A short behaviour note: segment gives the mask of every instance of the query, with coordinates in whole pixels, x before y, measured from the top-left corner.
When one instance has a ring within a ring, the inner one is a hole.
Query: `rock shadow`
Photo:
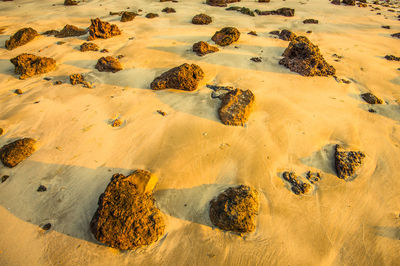
[[[301,163],[302,163],[310,167],[312,167],[318,169],[322,172],[326,174],[337,175],[336,173],[335,162],[335,145],[337,144],[328,144],[324,146],[319,150],[312,153],[311,156],[300,159]]]
[[[389,238],[395,240],[400,240],[400,227],[379,226],[374,226],[373,229],[375,230],[375,234],[382,237]]]

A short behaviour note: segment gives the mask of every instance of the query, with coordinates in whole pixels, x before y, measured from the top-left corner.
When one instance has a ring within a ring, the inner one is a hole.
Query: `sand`
[[[9,179],[0,185],[0,265],[397,265],[400,260],[400,175],[398,170],[400,154],[400,63],[383,59],[386,54],[400,56],[399,41],[389,35],[400,31],[400,21],[386,8],[373,12],[368,8],[336,6],[326,1],[273,1],[269,4],[245,1],[236,4],[254,9],[271,10],[283,7],[296,8],[295,17],[267,16],[252,17],[190,0],[177,3],[139,0],[87,0],[76,6],[65,7],[62,1],[17,0],[12,2],[0,2],[0,27],[5,29],[0,36],[0,126],[5,132],[0,138],[0,147],[20,137],[32,137],[39,141],[38,151],[12,170],[0,165],[0,175],[10,175]],[[125,252],[106,247],[97,242],[89,230],[89,223],[97,207],[97,201],[114,173],[130,174],[134,169],[146,169],[156,174],[160,180],[154,191],[157,205],[166,216],[166,233],[160,241],[146,248]],[[260,195],[260,208],[256,231],[243,237],[216,229],[208,218],[209,201],[227,188],[245,183],[258,190]],[[326,60],[336,68],[338,77],[349,80],[351,84],[339,83],[332,77],[303,77],[277,64],[288,42],[274,38],[268,32],[285,28],[306,36],[319,47]],[[8,52],[3,43],[19,29],[29,25],[40,33],[52,29],[60,30],[68,23],[85,29],[95,17],[118,25],[123,34],[110,39],[93,41],[102,49],[107,48],[109,53],[79,52],[79,46],[87,40],[87,35],[62,39],[53,37],[40,36],[26,45]],[[219,100],[211,98],[206,84],[225,85],[252,91],[257,99],[254,109],[245,127],[224,126],[218,117]],[[185,63],[196,63],[205,71],[205,77],[195,92],[152,91],[149,86],[153,79],[165,71]],[[366,159],[356,178],[347,182],[336,177],[333,161],[334,144],[345,144],[366,154]],[[55,71],[20,81],[9,59],[25,52],[53,58],[58,62]],[[238,42],[215,53],[200,57],[190,50],[195,42],[206,41],[213,45],[211,36],[225,26],[237,27],[242,34]],[[292,193],[280,174],[289,170],[303,176],[307,170],[320,171],[322,177],[309,194],[299,196]],[[124,70],[114,73],[98,72],[94,67],[101,56],[120,56]],[[80,72],[93,85],[91,89],[69,84],[69,75]],[[124,11],[144,10],[133,21],[122,23],[119,16],[110,16],[109,12]],[[382,106],[369,106],[359,95],[371,91],[386,102]],[[198,13],[207,13],[214,19],[210,25],[192,25],[191,18]],[[319,24],[302,24],[303,19],[319,19]],[[124,123],[119,127],[111,127],[111,121],[118,118]],[[167,14],[160,11],[166,7],[173,7],[177,13]],[[143,16],[150,12],[160,14],[158,18],[148,19]],[[47,223],[53,224],[49,232],[39,228]],[[40,184],[47,187],[47,192],[36,192]],[[261,56],[262,63],[251,62],[250,58]],[[337,63],[333,54],[344,56]],[[52,85],[55,80],[64,81],[62,85]],[[16,96],[15,89],[21,89],[24,93]],[[259,36],[247,35],[253,29]],[[381,25],[390,25],[391,29],[382,29]],[[156,110],[167,112],[162,117]],[[372,107],[377,113],[367,112]]]

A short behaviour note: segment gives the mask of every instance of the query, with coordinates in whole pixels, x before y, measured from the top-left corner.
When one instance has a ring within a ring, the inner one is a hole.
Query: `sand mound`
[[[31,54],[24,53],[10,60],[15,66],[15,73],[20,75],[19,79],[25,79],[31,77],[35,75],[49,72],[55,69],[56,65],[56,61],[54,59],[45,57],[41,57]]]
[[[9,50],[11,50],[23,45],[24,45],[31,41],[37,36],[39,35],[35,29],[31,28],[23,28],[18,31],[13,35],[11,36],[9,40],[6,40],[5,45],[5,47]]]
[[[35,147],[36,142],[34,139],[28,138],[22,138],[24,139],[19,139],[13,142],[3,146],[0,150],[0,158],[3,164],[6,166],[11,168],[14,167],[20,163],[35,152],[36,148]]]

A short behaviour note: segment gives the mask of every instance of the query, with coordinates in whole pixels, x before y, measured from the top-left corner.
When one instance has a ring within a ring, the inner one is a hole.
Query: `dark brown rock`
[[[268,3],[271,1],[269,0],[258,0],[259,3]]]
[[[21,89],[17,89],[13,92],[18,95],[24,94],[23,93],[23,91]]]
[[[7,167],[12,168],[14,167],[23,161],[30,156],[35,152],[36,148],[35,146],[36,142],[34,139],[30,138],[22,138],[24,139],[19,139],[13,142],[3,146],[0,150],[0,158],[3,164]]]
[[[212,18],[209,16],[205,14],[199,14],[195,15],[192,19],[192,23],[194,24],[201,25],[207,25],[211,23],[212,22]]]
[[[387,55],[384,57],[386,60],[393,61],[400,61],[400,57],[399,57],[392,55]]]
[[[236,28],[232,27],[226,27],[218,31],[212,36],[212,40],[217,44],[221,46],[227,46],[238,40],[240,36],[240,33]]]
[[[56,62],[54,59],[45,57],[40,57],[32,54],[28,54],[24,53],[10,60],[13,65],[14,63],[15,69],[15,73],[20,75],[19,79],[25,79],[33,76],[39,74],[50,72],[56,68]]]
[[[147,13],[145,17],[150,19],[154,18],[159,17],[159,15],[155,13],[148,13],[148,15]]]
[[[138,170],[127,177],[121,174],[114,174],[104,193],[99,198],[98,207],[90,223],[90,227],[91,231],[97,240],[108,246],[122,250],[129,250],[149,245],[155,242],[164,234],[165,226],[164,219],[159,209],[155,206],[152,191],[155,184],[149,187],[146,183],[153,182],[154,179],[149,171]]]
[[[247,33],[249,35],[258,36],[258,35],[255,31],[251,31]]]
[[[296,72],[304,76],[325,76],[334,75],[336,71],[334,67],[328,64],[322,56],[318,47],[310,42],[307,37],[300,36],[292,40],[289,45],[286,49],[283,54],[283,58],[278,63],[288,68],[292,71]]]
[[[248,8],[244,7],[240,7],[235,6],[227,8],[225,10],[229,11],[233,10],[231,11],[236,11],[246,15],[253,16],[255,16],[254,12]]]
[[[10,176],[6,175],[3,175],[1,178],[1,183],[3,183],[7,180],[8,180]]]
[[[167,7],[163,9],[162,12],[169,13],[176,13],[176,10],[173,8]]]
[[[43,192],[47,191],[47,189],[44,185],[40,185],[37,190],[37,192]]]
[[[221,97],[222,102],[218,112],[219,112],[219,116],[223,124],[228,125],[239,126],[243,126],[247,122],[248,118],[251,114],[255,99],[254,94],[249,90],[234,89],[227,93]]]
[[[340,5],[341,4],[340,0],[332,0],[332,2],[331,3],[336,5]]]
[[[355,4],[355,0],[342,0],[342,4],[343,2],[346,6],[347,5],[355,6],[356,2]]]
[[[89,34],[88,41],[92,40],[102,38],[100,39],[105,39],[113,37],[121,34],[121,32],[118,28],[117,25],[102,21],[98,18],[91,20],[91,25],[89,28]]]
[[[290,183],[292,192],[298,195],[307,193],[310,190],[311,186],[311,185],[307,183],[305,183],[298,179],[298,176],[293,172],[289,172],[285,171],[287,172],[283,172],[282,176],[284,180]]]
[[[314,19],[306,19],[302,22],[305,24],[317,24],[320,22],[318,20]]]
[[[65,6],[69,6],[78,5],[79,2],[74,0],[65,0],[64,3]]]
[[[11,36],[9,40],[6,40],[5,45],[5,46],[8,50],[12,50],[18,47],[26,44],[31,41],[37,36],[39,35],[35,29],[31,28],[23,28],[18,31],[13,35]]]
[[[283,16],[290,17],[294,16],[295,12],[295,10],[291,8],[280,8],[280,9],[269,11],[261,11],[257,9],[254,11],[259,15],[279,15]]]
[[[278,35],[279,37],[280,31],[276,30],[273,31],[270,31],[269,34],[274,35]]]
[[[54,36],[61,38],[70,37],[72,37],[84,35],[88,32],[84,29],[82,29],[72,25],[66,25],[59,33]]]
[[[260,57],[254,57],[250,58],[251,61],[259,63],[260,62],[262,62],[262,58]]]
[[[80,45],[80,50],[81,52],[92,51],[98,51],[99,49],[98,45],[97,45],[94,43],[88,42],[84,42],[84,43]]]
[[[132,21],[138,14],[137,14],[133,12],[123,12],[121,18],[122,19],[119,21],[124,22]]]
[[[232,187],[219,194],[218,197],[210,201],[209,217],[212,223],[219,228],[223,230],[236,232],[239,233],[248,233],[254,231],[256,227],[256,218],[259,208],[258,192],[250,187],[243,185],[236,187]]]
[[[45,35],[50,36],[54,36],[60,33],[58,32],[60,31],[54,30],[50,30],[46,31],[42,34]]]
[[[383,102],[382,100],[377,97],[373,94],[368,92],[369,93],[365,93],[361,94],[361,98],[366,102],[370,104],[382,104]]]
[[[206,42],[201,41],[196,43],[193,46],[193,52],[195,52],[198,56],[202,56],[207,54],[209,53],[213,53],[219,51],[219,49],[215,46],[210,45]]]
[[[236,2],[240,2],[240,0],[207,0],[206,3],[207,4],[212,6],[225,7],[227,6],[227,4]]]
[[[101,57],[98,61],[95,67],[98,71],[103,72],[112,72],[114,73],[119,71],[123,69],[121,63],[116,58],[109,56],[105,57]]]
[[[354,177],[356,171],[361,165],[365,157],[364,153],[360,151],[345,151],[340,145],[336,145],[335,150],[335,165],[338,178],[345,179],[345,180],[349,178]]]
[[[297,36],[296,34],[288,30],[285,29],[283,30],[279,33],[279,38],[285,41],[290,41],[294,40]]]

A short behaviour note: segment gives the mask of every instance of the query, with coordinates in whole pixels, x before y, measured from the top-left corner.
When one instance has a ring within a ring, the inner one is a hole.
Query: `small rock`
[[[269,11],[261,11],[257,9],[254,11],[259,15],[279,15],[287,17],[291,17],[294,16],[295,10],[291,8],[280,8],[280,9]]]
[[[47,188],[45,186],[41,185],[40,185],[37,190],[37,192],[43,192],[47,191]]]
[[[72,37],[84,35],[88,32],[84,29],[82,29],[72,25],[66,25],[59,33],[54,36],[56,37],[63,38],[68,37]]]
[[[150,19],[154,18],[159,17],[159,15],[155,13],[148,13],[148,15],[147,13],[145,17]]]
[[[110,52],[106,49],[103,49],[99,52],[104,53],[108,53]]]
[[[173,8],[167,7],[163,9],[162,12],[169,13],[176,13],[176,10]]]
[[[253,57],[249,59],[252,61],[255,62],[262,62],[262,58],[260,57]]]
[[[212,6],[225,7],[227,6],[227,4],[236,2],[240,2],[240,0],[207,0],[206,3],[207,4]]]
[[[391,36],[396,38],[400,38],[400,31],[399,33],[391,34]]]
[[[310,184],[302,182],[303,181],[299,180],[297,175],[293,172],[287,172],[287,171],[282,174],[283,179],[290,183],[292,192],[298,195],[307,193],[311,188]]]
[[[237,7],[233,6],[235,7],[230,7],[224,10],[230,11],[231,10],[239,12],[243,14],[251,16],[255,16],[254,12],[249,9],[250,8],[242,7]]]
[[[340,145],[336,145],[335,150],[335,165],[338,178],[345,179],[345,180],[350,177],[353,177],[356,171],[361,165],[365,157],[364,153],[360,151],[345,151]]]
[[[4,145],[0,150],[0,158],[3,164],[7,167],[12,168],[14,167],[30,156],[35,152],[36,148],[35,146],[36,142],[34,139],[28,138],[22,138],[24,139],[19,139],[11,143]]]
[[[132,12],[123,12],[121,18],[120,22],[121,21],[122,22],[126,22],[131,21],[139,14]]]
[[[84,43],[80,45],[80,50],[81,52],[92,51],[98,51],[99,49],[98,45],[94,44],[96,43],[88,42],[84,42]]]
[[[113,119],[111,126],[114,127],[119,127],[124,123],[119,119],[115,119],[114,121]]]
[[[294,40],[297,36],[296,34],[288,30],[285,29],[283,30],[279,33],[279,38],[285,41],[290,41]]]
[[[367,110],[369,111],[367,112],[376,113],[376,110],[375,110],[371,108]]]
[[[61,41],[59,41],[55,44],[60,45],[62,45],[66,43],[67,42]]]
[[[119,71],[123,69],[121,63],[116,58],[109,56],[105,57],[101,57],[98,61],[95,67],[98,71],[103,72],[110,72],[114,73]]]
[[[69,6],[78,5],[79,2],[74,0],[65,0],[64,3],[65,6]]]
[[[317,183],[319,180],[320,182],[321,176],[319,172],[315,173],[313,173],[310,171],[308,171],[306,175],[306,177],[310,182],[312,184]]]
[[[58,80],[54,82],[54,85],[61,85],[62,83],[62,81]]]
[[[377,97],[373,94],[368,92],[369,93],[365,93],[361,94],[361,98],[366,102],[370,104],[382,104],[383,102],[382,100]]]
[[[56,62],[53,58],[42,57],[36,56],[32,54],[23,53],[14,58],[10,60],[13,65],[14,63],[15,69],[15,73],[20,75],[19,79],[25,79],[33,76],[39,74],[50,72],[56,68]]]
[[[1,178],[1,183],[3,183],[10,177],[7,175],[3,175]]]
[[[46,31],[42,34],[45,35],[50,36],[54,36],[60,33],[58,32],[60,31],[54,30],[50,30]]]
[[[166,116],[166,112],[164,112],[161,110],[157,110],[157,114],[158,113],[163,116]]]
[[[24,94],[23,93],[21,89],[17,89],[13,92],[18,95]]]
[[[84,77],[80,74],[73,74],[69,76],[71,84],[74,85],[81,84],[85,86],[83,87],[91,88],[91,86],[88,82],[84,80]]]
[[[279,35],[280,33],[280,31],[276,30],[269,32],[269,34],[274,35]]]
[[[0,136],[4,134],[4,129],[2,128],[0,128]]]
[[[392,28],[388,25],[384,25],[380,27],[386,29],[390,29]]]
[[[249,90],[243,91],[245,90],[235,89],[222,96],[222,100],[221,105],[219,109],[219,116],[223,124],[228,125],[238,126],[242,126],[246,123],[251,112],[254,104],[255,98],[254,94]]]
[[[5,46],[8,50],[12,50],[18,47],[26,44],[31,41],[36,37],[39,35],[36,30],[33,30],[35,29],[28,27],[30,28],[25,28],[21,29],[11,36],[9,40],[7,40],[6,39]]]
[[[195,53],[199,56],[201,56],[205,55],[209,53],[213,53],[219,51],[219,50],[217,47],[210,45],[206,42],[201,41],[196,43],[195,43],[192,48]]]
[[[218,31],[212,36],[212,40],[217,44],[221,46],[227,46],[238,40],[240,36],[240,33],[236,28],[232,27],[226,27]]]
[[[336,5],[340,5],[341,1],[340,3],[340,0],[332,0],[332,2],[331,3]]]
[[[393,61],[400,61],[400,57],[399,57],[392,55],[387,55],[384,57],[386,60]]]
[[[197,14],[199,15],[195,15],[192,19],[192,23],[194,24],[201,25],[207,25],[211,23],[212,22],[212,18],[209,16],[205,14]]]
[[[41,227],[41,228],[46,231],[50,230],[52,225],[50,224],[52,223],[48,223],[44,225]]]
[[[252,31],[248,32],[249,35],[258,36],[258,35],[255,31]]]
[[[343,2],[346,6],[347,5],[355,6],[355,0],[342,0],[342,4]]]
[[[125,57],[124,55],[117,55],[116,59],[117,57],[117,59],[121,59]]]
[[[105,39],[110,38],[121,34],[121,32],[117,26],[117,25],[102,21],[98,18],[95,19],[91,19],[91,24],[89,28],[89,35],[88,40],[90,41],[96,39],[100,39],[98,38]]]
[[[307,19],[302,22],[305,24],[317,24],[320,22],[318,20],[312,19]]]

